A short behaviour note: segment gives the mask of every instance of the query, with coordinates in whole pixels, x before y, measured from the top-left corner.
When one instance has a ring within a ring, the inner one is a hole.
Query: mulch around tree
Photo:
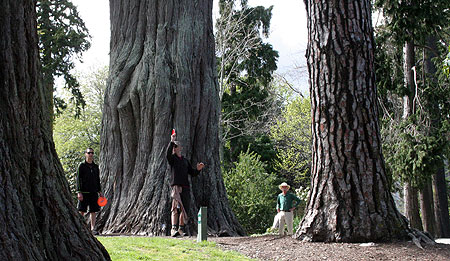
[[[233,250],[241,253],[248,257],[263,260],[343,260],[347,261],[356,260],[431,260],[435,261],[442,260],[450,260],[450,245],[443,244],[429,245],[424,245],[422,250],[412,242],[374,243],[368,245],[372,246],[363,246],[359,243],[333,243],[311,242],[303,242],[288,236],[282,237],[271,235],[263,235],[265,236],[247,237],[208,237],[208,241],[215,241],[219,247],[225,250]]]

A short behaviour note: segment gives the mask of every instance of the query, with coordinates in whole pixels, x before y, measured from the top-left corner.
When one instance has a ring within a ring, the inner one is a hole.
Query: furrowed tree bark
[[[207,165],[200,175],[191,179],[191,218],[187,228],[192,235],[196,227],[197,212],[200,206],[208,206],[208,225],[209,233],[220,235],[243,235],[243,230],[229,207],[221,172],[219,156],[219,89],[217,81],[212,21],[212,0],[180,1],[146,0],[110,1],[111,23],[111,39],[110,76],[105,97],[101,146],[101,177],[106,196],[110,202],[101,214],[98,227],[105,233],[126,233],[150,235],[167,235],[171,229],[170,214],[170,197],[169,168],[166,158],[166,148],[169,142],[172,128],[176,129],[177,139],[183,143],[183,153],[192,164],[202,161]]]
[[[73,205],[67,181],[55,150],[48,118],[50,114],[44,97],[45,91],[40,81],[40,76],[36,24],[35,2],[30,0],[3,0],[0,12],[0,153],[0,260],[110,260],[109,256],[105,249],[93,236]]]
[[[351,242],[383,241],[395,238],[406,238],[408,233],[407,223],[403,216],[396,209],[386,177],[384,161],[381,151],[374,69],[374,44],[370,1],[323,1],[305,0],[308,16],[308,43],[307,54],[312,111],[312,132],[313,136],[312,177],[311,187],[305,215],[295,235],[297,239],[308,241]]]
[[[425,231],[429,233],[430,235],[435,236],[435,225],[434,227],[435,219],[433,205],[433,196],[431,183],[431,179],[430,177],[428,181],[421,190],[419,196],[420,202],[420,206],[422,217],[422,223],[424,230]]]

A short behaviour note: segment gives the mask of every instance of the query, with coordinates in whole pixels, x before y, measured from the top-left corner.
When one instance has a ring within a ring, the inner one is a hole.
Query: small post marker
[[[198,231],[197,242],[200,242],[204,240],[207,240],[207,207],[200,207],[198,214]]]

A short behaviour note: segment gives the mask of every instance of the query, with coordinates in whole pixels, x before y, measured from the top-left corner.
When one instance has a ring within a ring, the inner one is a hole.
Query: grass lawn
[[[155,237],[139,237],[117,236],[108,237],[106,236],[98,236],[97,239],[104,245],[113,261],[120,260],[252,260],[236,252],[230,251],[224,251],[217,247],[215,242],[205,241],[198,243],[196,242],[195,238],[189,239],[183,239]]]

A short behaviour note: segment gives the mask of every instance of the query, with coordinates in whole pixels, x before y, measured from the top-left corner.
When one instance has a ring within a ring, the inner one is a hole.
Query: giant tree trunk
[[[406,88],[408,89],[408,94],[403,97],[403,113],[402,118],[405,120],[415,113],[415,109],[414,96],[416,92],[415,87],[413,66],[415,66],[415,58],[414,41],[408,41],[405,43],[404,54],[404,76]],[[417,188],[413,187],[410,180],[407,178],[403,185],[404,193],[405,207],[405,214],[409,221],[411,227],[423,230],[422,225],[419,209],[418,196],[418,192]]]
[[[110,77],[106,91],[103,115],[103,125],[101,143],[101,176],[106,195],[110,202],[103,212],[99,221],[100,228],[105,233],[127,233],[151,235],[166,235],[170,230],[170,200],[169,167],[165,155],[172,128],[176,128],[177,138],[183,145],[183,153],[193,165],[201,160],[207,165],[199,176],[191,179],[191,220],[188,225],[191,233],[195,230],[198,208],[202,205],[208,206],[208,227],[211,234],[232,235],[245,234],[229,207],[221,173],[219,155],[219,92],[215,68],[214,45],[212,26],[212,0],[186,0],[180,1],[148,0],[140,1],[110,1],[111,23],[111,46]]]
[[[109,255],[104,248],[92,235],[73,205],[68,184],[56,154],[51,134],[51,129],[47,120],[49,116],[48,106],[44,102],[44,90],[39,81],[38,58],[35,5],[34,1],[28,0],[3,0],[0,10],[0,151],[0,260],[102,260],[109,259]]]
[[[312,132],[313,136],[312,181],[306,213],[296,234],[296,238],[308,241],[358,242],[386,240],[407,237],[407,223],[397,210],[390,192],[381,151],[374,69],[374,45],[370,1],[323,1],[305,0],[308,14],[308,46],[307,53],[312,109]]]

